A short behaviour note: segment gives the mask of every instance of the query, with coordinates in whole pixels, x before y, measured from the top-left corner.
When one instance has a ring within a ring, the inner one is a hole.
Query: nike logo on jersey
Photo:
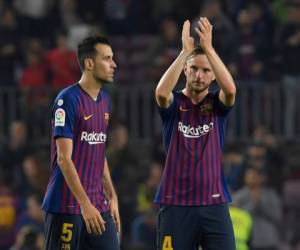
[[[193,109],[189,109],[183,108],[181,105],[179,109],[181,110],[179,111],[186,112],[191,110]]]
[[[93,114],[92,114],[88,116],[84,116],[84,120],[86,121],[93,117]]]

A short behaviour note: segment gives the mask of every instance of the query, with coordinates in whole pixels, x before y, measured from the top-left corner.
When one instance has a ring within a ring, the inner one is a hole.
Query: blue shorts
[[[71,215],[61,214],[45,213],[45,226],[46,250],[100,250],[120,250],[117,234],[113,220],[109,212],[106,212],[101,214],[106,223],[105,225],[106,231],[100,235],[89,234],[86,229],[85,223],[81,215]]]
[[[169,206],[171,205],[162,206],[159,212],[158,221],[158,233],[157,237],[158,245],[158,250],[198,250],[200,245],[203,250],[236,250],[232,224],[229,213],[228,204],[220,204],[222,205],[198,206]]]

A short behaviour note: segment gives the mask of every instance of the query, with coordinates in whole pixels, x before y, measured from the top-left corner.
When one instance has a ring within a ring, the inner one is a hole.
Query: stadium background
[[[161,139],[160,121],[155,108],[153,93],[159,78],[181,49],[180,31],[183,21],[188,18],[194,24],[199,16],[207,16],[214,26],[213,43],[217,51],[228,66],[237,82],[238,90],[237,104],[231,114],[227,132],[227,140],[223,158],[225,171],[234,199],[233,206],[238,206],[248,211],[253,223],[253,249],[278,249],[289,250],[300,249],[300,119],[299,96],[300,86],[300,0],[225,0],[221,1],[167,0],[0,0],[0,201],[0,249],[32,249],[43,249],[43,219],[40,205],[49,175],[50,137],[50,115],[53,97],[62,88],[77,81],[80,75],[75,53],[76,43],[89,34],[98,33],[109,35],[118,67],[114,85],[106,86],[112,97],[113,107],[107,152],[113,179],[118,192],[123,226],[122,237],[122,248],[128,250],[155,250],[156,208],[151,204],[161,174],[164,157]],[[243,191],[256,186],[263,199],[259,208],[252,209],[237,201],[241,197],[256,204],[255,195],[247,197]]]

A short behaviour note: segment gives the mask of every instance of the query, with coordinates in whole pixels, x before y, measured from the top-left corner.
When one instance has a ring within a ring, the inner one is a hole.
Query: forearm
[[[217,81],[221,89],[224,93],[226,95],[235,95],[236,91],[236,87],[233,79],[230,73],[225,65],[214,49],[213,47],[210,48],[205,50],[205,52],[213,70]]]
[[[80,179],[78,175],[75,167],[71,159],[62,159],[58,160],[59,165],[62,172],[65,180],[72,193],[75,197],[80,206],[81,205],[89,203],[90,201],[81,183]]]
[[[113,184],[110,173],[107,161],[105,158],[104,170],[103,177],[104,188],[105,192],[108,196],[109,199],[116,198],[117,200],[117,195],[115,190]]]
[[[162,76],[156,88],[155,95],[156,93],[156,98],[160,106],[167,106],[164,104],[170,104],[165,102],[171,101],[170,100],[172,91],[176,85],[184,67],[188,53],[182,51],[176,59]]]

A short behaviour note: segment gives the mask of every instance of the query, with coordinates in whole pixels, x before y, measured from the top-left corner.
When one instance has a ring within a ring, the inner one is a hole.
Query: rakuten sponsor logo
[[[205,124],[201,126],[193,127],[189,125],[185,125],[181,122],[179,122],[178,125],[178,130],[183,133],[184,137],[191,138],[198,138],[208,133],[210,132],[208,131],[212,131],[213,127],[213,122],[208,123],[210,124]]]
[[[85,131],[83,131],[81,135],[81,141],[85,141],[92,145],[95,144],[99,144],[104,143],[106,142],[106,138],[107,136],[103,132],[99,133],[97,133],[93,131],[92,133],[88,133]]]

